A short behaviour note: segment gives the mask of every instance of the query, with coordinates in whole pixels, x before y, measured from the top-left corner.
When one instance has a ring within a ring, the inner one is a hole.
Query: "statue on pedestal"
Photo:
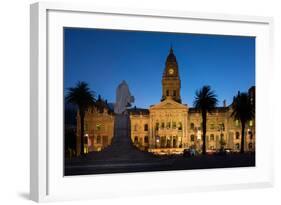
[[[134,97],[130,94],[129,88],[126,82],[123,80],[118,86],[116,90],[116,101],[114,107],[114,112],[118,114],[119,114],[123,113],[126,109],[127,107],[131,107],[131,103],[135,102],[134,101]]]

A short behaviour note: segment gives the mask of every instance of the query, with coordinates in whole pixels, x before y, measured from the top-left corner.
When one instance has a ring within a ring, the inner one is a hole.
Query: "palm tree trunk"
[[[203,111],[202,114],[202,132],[203,130],[202,137],[203,141],[202,150],[202,154],[205,155],[206,153],[206,129],[207,117],[207,113]]]
[[[80,136],[80,155],[83,156],[84,154],[84,113],[81,109],[80,112],[80,131],[81,129]]]
[[[241,122],[242,129],[241,138],[241,148],[240,153],[244,153],[244,142],[245,128],[245,122]]]

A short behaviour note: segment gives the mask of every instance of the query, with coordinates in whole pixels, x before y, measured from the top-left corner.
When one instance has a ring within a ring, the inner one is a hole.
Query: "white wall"
[[[0,21],[1,25],[0,29],[0,105],[0,126],[1,130],[0,139],[0,204],[31,204],[32,202],[27,200],[29,189],[29,4],[36,1],[22,0],[2,0],[0,6]],[[273,16],[275,21],[275,44],[276,96],[272,97],[275,102],[276,108],[280,100],[280,91],[277,87],[280,83],[280,56],[281,46],[280,42],[281,32],[281,14],[278,0],[213,0],[209,1],[197,0],[192,1],[184,0],[134,0],[114,0],[107,0],[99,1],[95,0],[98,4],[112,6],[174,10],[182,10],[199,11],[253,15]],[[281,193],[280,166],[280,138],[276,127],[281,123],[277,121],[280,115],[280,109],[275,112],[275,122],[273,122],[276,135],[275,159],[276,184],[275,188],[216,192],[196,193],[190,193],[182,195],[156,196],[150,196],[134,198],[107,200],[98,201],[102,204],[131,204],[134,199],[137,204],[146,203],[177,204],[177,203],[190,204],[235,204],[240,203],[244,204],[248,203],[277,204],[281,202],[280,193]],[[89,201],[85,204],[99,203]],[[78,204],[78,202],[66,202],[73,204]]]

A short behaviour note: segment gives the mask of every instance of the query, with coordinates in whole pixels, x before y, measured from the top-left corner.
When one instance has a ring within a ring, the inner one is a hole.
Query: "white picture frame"
[[[49,3],[48,2],[31,4],[30,23],[30,75],[31,79],[30,88],[30,116],[31,122],[30,133],[30,198],[38,202],[43,201],[81,199],[91,199],[109,197],[150,194],[179,193],[191,191],[199,191],[273,186],[273,132],[270,126],[273,112],[270,99],[272,74],[273,19],[269,17],[248,16],[192,12],[184,11],[164,11],[118,8],[99,8],[91,4]],[[63,26],[137,30],[198,33],[205,34],[239,35],[256,36],[256,84],[257,90],[256,121],[257,129],[256,152],[256,167],[223,169],[197,170],[119,174],[96,175],[64,177],[62,172],[63,162],[63,150],[62,122],[59,122],[62,118],[63,79],[62,64],[62,30]],[[189,28],[181,26],[187,24]],[[269,109],[261,109],[265,106]]]

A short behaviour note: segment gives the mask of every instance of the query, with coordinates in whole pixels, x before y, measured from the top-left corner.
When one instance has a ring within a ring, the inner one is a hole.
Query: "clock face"
[[[169,70],[169,74],[173,74],[174,72],[174,71],[171,67]]]

